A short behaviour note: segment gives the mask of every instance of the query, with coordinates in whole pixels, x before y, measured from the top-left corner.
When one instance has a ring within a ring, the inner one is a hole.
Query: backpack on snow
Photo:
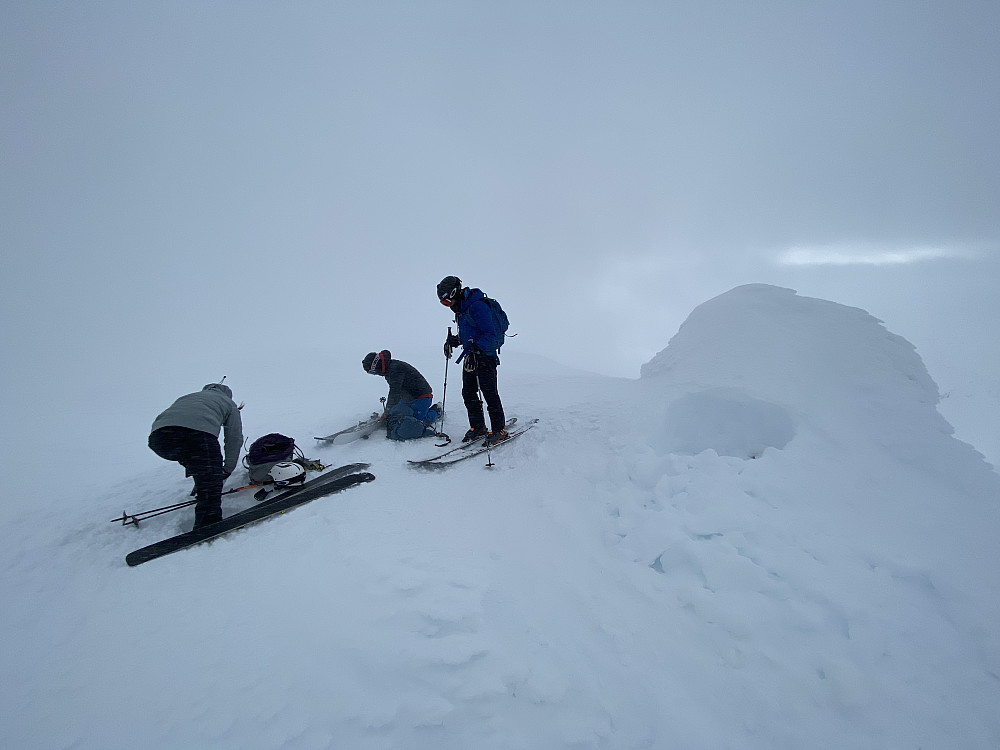
[[[271,433],[255,440],[249,447],[243,459],[243,464],[248,470],[251,484],[263,484],[270,481],[269,473],[272,467],[281,462],[292,462],[297,463],[306,469],[321,470],[325,468],[320,462],[305,458],[301,450],[296,446],[293,438],[277,433]]]

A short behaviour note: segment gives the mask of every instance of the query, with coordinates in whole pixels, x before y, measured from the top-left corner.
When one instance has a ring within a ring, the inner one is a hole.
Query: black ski
[[[482,439],[475,439],[460,444],[448,450],[426,459],[412,460],[408,460],[408,464],[421,465],[431,462],[436,462],[448,456],[482,446],[483,444]],[[507,420],[505,424],[505,429],[509,431],[516,422],[518,418],[514,417]]]
[[[283,493],[265,502],[234,514],[219,522],[160,541],[129,553],[126,557],[126,564],[134,566],[206,541],[306,503],[316,498],[335,493],[356,485],[374,480],[375,476],[369,473],[349,473],[358,467],[365,468],[368,464],[354,464],[339,469],[310,481],[300,488]]]
[[[497,449],[505,445],[534,427],[539,419],[532,419],[519,428],[512,430],[508,429],[509,435],[507,439],[488,447],[485,442],[473,441],[469,444],[437,456],[419,461],[409,461],[410,464],[419,468],[444,468],[468,459]]]

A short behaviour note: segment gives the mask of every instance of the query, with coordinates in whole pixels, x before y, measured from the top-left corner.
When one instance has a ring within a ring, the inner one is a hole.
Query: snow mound
[[[660,451],[696,453],[711,447],[720,455],[754,458],[768,447],[783,448],[804,425],[835,441],[889,447],[898,458],[915,462],[932,461],[942,441],[934,439],[950,436],[953,430],[937,410],[939,391],[911,343],[885,329],[882,323],[865,311],[824,300],[799,296],[792,290],[761,284],[742,285],[696,307],[666,348],[641,368],[642,379],[649,385],[650,401],[668,404],[659,411],[660,424],[652,441]]]

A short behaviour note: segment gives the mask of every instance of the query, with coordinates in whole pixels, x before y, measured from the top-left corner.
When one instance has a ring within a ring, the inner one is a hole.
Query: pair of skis
[[[370,466],[366,463],[353,463],[323,474],[305,483],[301,487],[285,492],[248,509],[236,513],[220,521],[155,543],[129,553],[126,557],[126,564],[134,566],[215,538],[231,531],[241,528],[308,502],[314,499],[345,490],[356,485],[373,481],[375,476],[362,470]]]
[[[533,427],[539,421],[535,418],[517,428],[517,417],[507,420],[505,427],[509,437],[505,440],[490,446],[486,445],[485,441],[475,440],[464,443],[429,458],[417,460],[408,460],[409,465],[420,468],[444,468],[484,453],[490,454],[492,450],[518,437]],[[360,422],[356,425],[324,437],[316,437],[315,440],[336,445],[345,444],[361,438],[367,438],[377,427],[381,421],[379,413],[373,413],[369,419]],[[486,466],[493,466],[490,459]]]
[[[355,425],[326,436],[317,436],[313,438],[322,443],[334,445],[343,445],[359,439],[368,439],[376,430],[385,425],[385,413],[373,412],[367,420],[360,421]],[[450,443],[450,438],[442,433],[435,433],[434,437],[443,438]],[[382,398],[383,404],[386,399]]]
[[[359,439],[366,439],[382,424],[385,413],[385,405],[388,397],[381,397],[380,401],[383,408],[383,412],[373,412],[368,419],[360,421],[355,425],[323,437],[315,437],[314,439],[321,442],[337,445],[349,443]]]
[[[381,414],[377,412],[373,412],[371,416],[366,420],[361,421],[357,424],[353,426],[329,435],[321,437],[315,437],[315,440],[334,445],[340,445],[349,443],[359,439],[367,439],[379,426],[382,423]]]
[[[515,439],[534,427],[539,419],[533,419],[518,426],[516,418],[512,418],[505,424],[505,430],[509,436],[504,440],[490,445],[485,441],[473,440],[432,457],[419,460],[409,460],[408,464],[415,467],[428,469],[445,468],[485,453],[488,455],[488,467],[493,466],[490,454],[494,450],[503,446]]]

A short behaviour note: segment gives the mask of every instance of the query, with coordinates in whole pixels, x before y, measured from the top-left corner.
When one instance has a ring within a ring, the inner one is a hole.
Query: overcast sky
[[[17,425],[47,433],[63,419],[104,420],[112,404],[140,415],[139,443],[153,417],[174,398],[226,373],[238,393],[257,363],[287,362],[291,374],[325,366],[343,399],[366,351],[385,347],[422,368],[434,384],[449,313],[435,301],[435,283],[450,273],[502,300],[519,337],[506,346],[598,372],[630,377],[667,342],[694,306],[741,283],[764,282],[866,309],[915,344],[925,359],[997,372],[998,348],[982,352],[982,333],[1000,323],[1000,221],[1000,2],[826,1],[822,2],[2,2],[0,81],[3,403]]]

